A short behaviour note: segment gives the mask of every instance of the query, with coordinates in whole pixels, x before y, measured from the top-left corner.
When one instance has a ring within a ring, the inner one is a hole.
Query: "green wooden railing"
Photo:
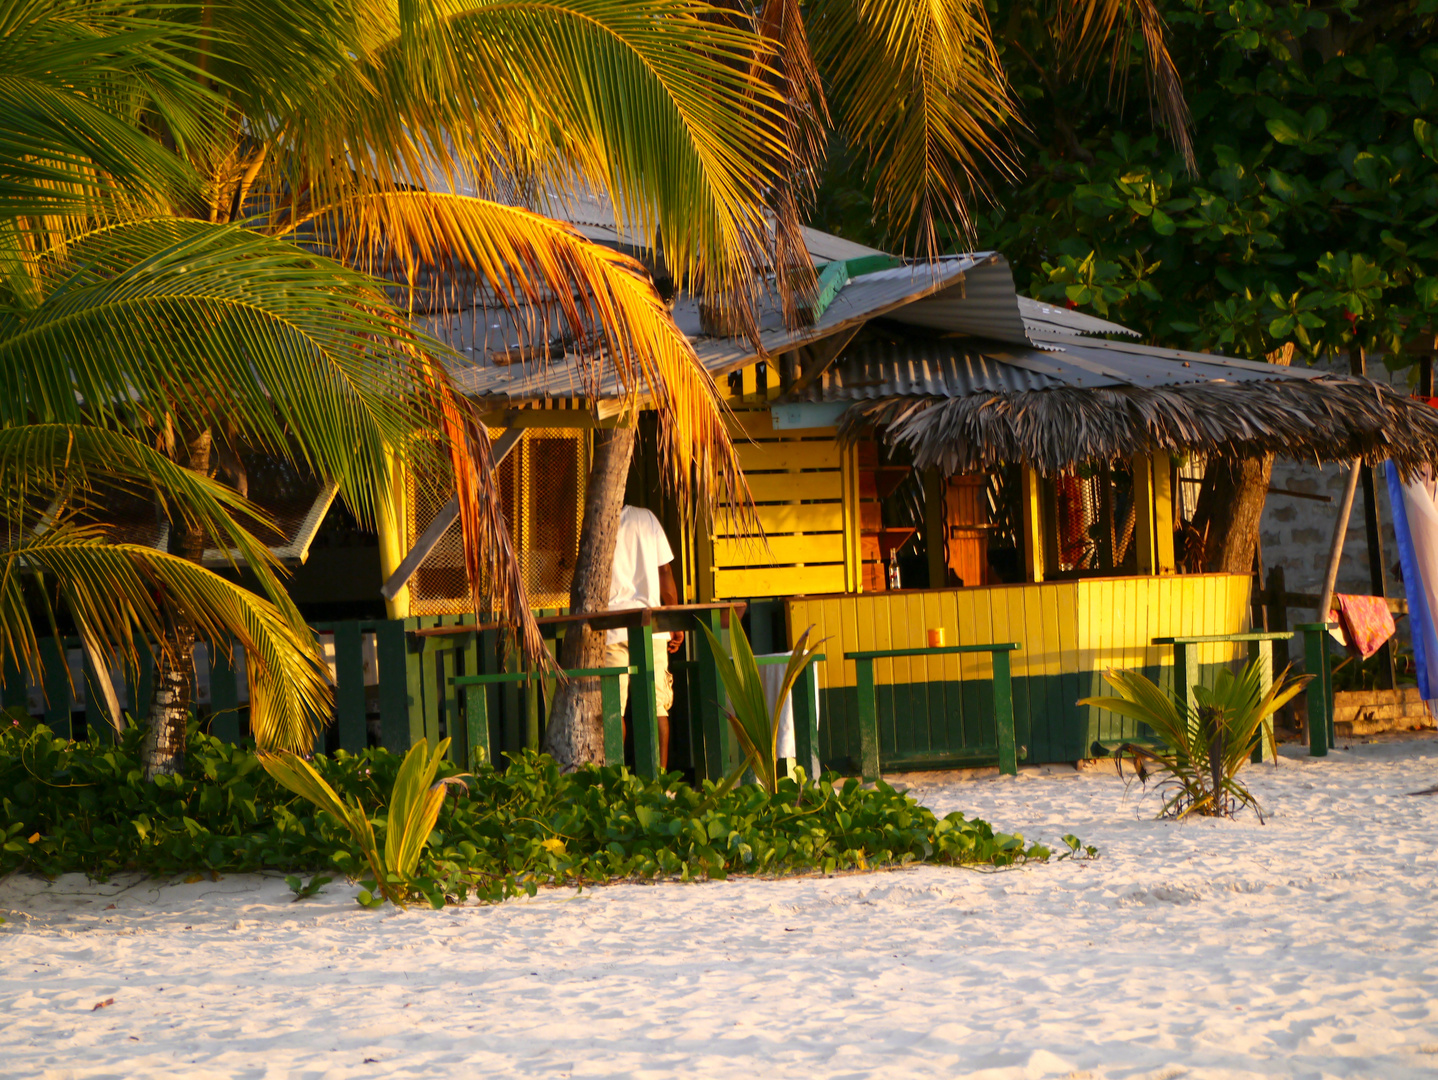
[[[875,660],[914,657],[921,658],[972,653],[991,653],[993,666],[992,689],[997,746],[973,748],[976,753],[990,752],[997,757],[1001,775],[1016,775],[1019,752],[1015,736],[1010,653],[1022,649],[1021,643],[1004,643],[846,652],[844,658],[855,663],[860,744],[861,776],[864,781],[876,781],[880,775],[880,756],[877,699],[873,665]]]
[[[490,746],[488,698],[485,687],[501,684],[524,684],[532,689],[542,678],[541,674],[533,672],[501,673],[453,677],[453,686],[466,690],[465,703],[466,737],[470,767],[494,763]],[[638,668],[617,666],[591,669],[565,669],[564,674],[570,678],[599,677],[601,682],[601,704],[604,735],[604,755],[606,764],[622,763],[624,740],[621,707],[620,676],[634,677]]]
[[[1277,641],[1288,641],[1294,636],[1293,632],[1251,632],[1235,634],[1153,638],[1154,645],[1168,645],[1174,648],[1174,680],[1175,694],[1184,693],[1190,713],[1198,707],[1193,689],[1199,680],[1198,649],[1204,645],[1230,643],[1247,645],[1249,660],[1261,662],[1263,693],[1271,687],[1273,675],[1273,644]],[[1264,734],[1253,754],[1253,761],[1272,760],[1273,721],[1271,716],[1264,721]]]
[[[322,733],[316,750],[329,746],[358,754],[370,743],[368,720],[378,711],[380,745],[401,752],[423,738],[435,745],[443,733],[452,739],[450,754],[457,762],[494,761],[501,749],[537,748],[540,741],[540,687],[554,673],[518,669],[519,658],[498,624],[481,622],[473,614],[316,623],[315,633],[332,635],[336,687],[333,723]],[[637,772],[648,777],[659,774],[659,753],[652,651],[637,644],[662,629],[692,631],[698,619],[722,640],[732,616],[745,610],[743,602],[577,615],[543,613],[540,626],[555,654],[563,629],[585,620],[595,629],[626,628],[631,638],[631,667],[573,670],[572,677],[599,677],[605,720],[605,760],[620,761],[624,750],[617,676],[627,673],[633,679]],[[690,738],[697,778],[721,779],[739,764],[739,750],[727,718],[726,697],[706,638],[695,634],[694,659],[670,658],[670,669],[687,675]],[[230,741],[240,740],[243,714],[240,679],[223,646],[210,648],[211,709],[200,714],[212,734]],[[60,736],[72,735],[72,705],[65,650],[79,646],[78,639],[41,640],[47,723]],[[811,771],[818,751],[815,669],[811,662],[801,673],[793,692],[797,757]],[[141,646],[139,670],[128,675],[130,703],[148,701],[152,676],[149,648]],[[6,707],[25,707],[27,682],[19,670],[5,672],[0,689]],[[85,709],[90,729],[104,739],[113,731],[100,694],[89,693]],[[366,688],[365,637],[373,634],[376,676]],[[787,663],[787,657],[771,657],[758,663]]]
[[[1325,637],[1332,623],[1296,624],[1292,632],[1255,632],[1235,634],[1153,638],[1153,644],[1174,647],[1174,685],[1176,694],[1182,687],[1189,710],[1197,708],[1194,689],[1199,680],[1198,649],[1204,645],[1231,643],[1247,645],[1249,660],[1261,662],[1263,692],[1272,686],[1274,643],[1289,641],[1299,633],[1303,635],[1305,646],[1305,670],[1318,676],[1309,684],[1307,692],[1310,756],[1325,756],[1334,741],[1332,679]],[[1264,721],[1264,736],[1253,754],[1252,761],[1272,760],[1273,720],[1272,716]],[[1126,743],[1144,744],[1152,741],[1139,738],[1126,740],[1096,740],[1091,748],[1095,756],[1104,756]]]

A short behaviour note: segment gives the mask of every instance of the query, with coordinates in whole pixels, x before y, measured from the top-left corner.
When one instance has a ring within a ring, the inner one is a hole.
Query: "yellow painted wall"
[[[768,409],[734,412],[730,427],[767,541],[738,536],[738,528],[720,514],[711,525],[709,582],[699,590],[703,598],[721,599],[844,591],[848,583],[845,485],[849,475],[843,464],[847,453],[838,446],[836,429],[774,430]]]
[[[928,628],[944,628],[947,644],[981,644],[1015,641],[1024,647],[1012,657],[1013,676],[1042,676],[1095,671],[1111,666],[1129,668],[1172,666],[1172,648],[1151,645],[1153,637],[1241,633],[1249,629],[1249,576],[1213,574],[1095,579],[945,590],[922,590],[792,599],[788,605],[791,636],[814,624],[814,638],[829,638],[821,682],[830,688],[854,685],[854,664],[842,662],[844,651],[926,647]],[[992,661],[987,656],[932,659],[900,659],[876,662],[875,676],[878,683],[931,681],[990,677]],[[1240,656],[1241,646],[1212,645],[1200,649],[1199,663],[1215,663]]]

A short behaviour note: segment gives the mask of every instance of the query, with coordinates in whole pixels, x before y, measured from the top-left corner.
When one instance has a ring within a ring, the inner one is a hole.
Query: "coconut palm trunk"
[[[186,728],[193,705],[195,627],[187,614],[161,597],[162,615],[165,632],[156,660],[148,727],[141,754],[146,780],[162,774],[173,775],[183,768],[186,742]],[[202,563],[206,537],[204,530],[173,515],[169,523],[170,550],[179,557],[198,565]],[[213,444],[212,432],[207,428],[190,435],[175,455],[180,465],[202,476],[208,475]]]
[[[594,456],[586,493],[579,552],[570,593],[570,611],[600,611],[608,608],[616,538],[635,437],[633,426],[598,430],[595,435]],[[558,692],[545,739],[545,750],[567,771],[589,764],[604,764],[604,742],[597,679],[576,679],[562,685]],[[605,632],[578,625],[566,632],[560,654],[560,666],[566,669],[600,667],[605,646]]]

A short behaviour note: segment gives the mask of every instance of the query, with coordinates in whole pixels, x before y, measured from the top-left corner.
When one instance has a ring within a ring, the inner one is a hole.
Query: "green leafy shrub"
[[[1149,726],[1164,746],[1157,748],[1127,742],[1116,751],[1120,761],[1125,753],[1134,756],[1141,782],[1147,782],[1144,760],[1156,765],[1165,772],[1159,786],[1168,792],[1158,816],[1231,816],[1242,806],[1252,807],[1262,820],[1262,812],[1254,796],[1236,776],[1260,747],[1266,733],[1263,722],[1305,688],[1312,676],[1291,676],[1285,668],[1266,693],[1262,686],[1262,664],[1253,660],[1237,675],[1221,667],[1212,689],[1194,685],[1196,709],[1136,671],[1109,670],[1102,676],[1122,696],[1084,698],[1078,704],[1104,708]]]
[[[919,862],[1000,866],[1051,858],[1051,850],[954,812],[942,819],[884,783],[866,789],[856,781],[783,779],[773,795],[752,784],[723,791],[708,781],[697,790],[669,775],[647,782],[620,768],[587,769],[565,776],[548,757],[527,753],[502,773],[486,769],[442,799],[436,822],[408,880],[410,889],[435,903],[472,897],[493,902],[551,885],[579,886],[633,879],[721,879],[732,873],[774,875],[875,868]],[[335,871],[360,879],[374,874],[348,823],[285,789],[267,774],[254,752],[191,731],[184,772],[148,783],[141,778],[138,731],[129,731],[119,745],[67,742],[40,728],[0,732],[0,874],[24,865],[47,876],[77,871],[101,878],[125,870],[156,874]],[[343,805],[359,806],[375,833],[386,837],[391,824],[390,797],[401,769],[401,757],[383,750],[315,757],[311,765]],[[456,774],[446,760],[437,766],[441,781]],[[1084,848],[1070,836],[1063,858]]]

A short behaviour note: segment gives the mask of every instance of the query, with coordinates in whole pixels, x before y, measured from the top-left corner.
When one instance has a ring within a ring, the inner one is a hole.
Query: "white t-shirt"
[[[613,563],[609,604],[610,611],[662,606],[659,567],[673,562],[674,554],[658,518],[648,509],[626,505],[622,507]],[[607,632],[608,643],[628,642],[628,630],[618,629]],[[669,635],[665,633],[654,636],[667,641]]]

